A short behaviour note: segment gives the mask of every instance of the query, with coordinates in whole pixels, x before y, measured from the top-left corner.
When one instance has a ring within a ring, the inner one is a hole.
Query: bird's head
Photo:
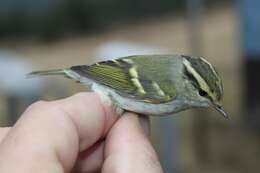
[[[194,102],[198,103],[202,106],[212,107],[222,114],[225,118],[229,118],[227,114],[224,110],[222,104],[223,91],[223,87],[221,79],[215,68],[207,61],[203,58],[199,57],[183,56],[183,62],[184,78],[188,80],[187,81],[189,86],[191,96]]]

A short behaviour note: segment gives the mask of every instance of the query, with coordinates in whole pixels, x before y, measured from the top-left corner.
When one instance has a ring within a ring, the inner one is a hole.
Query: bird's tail
[[[30,73],[29,72],[26,76],[26,78],[38,77],[40,76],[55,75],[66,75],[64,69],[52,69],[54,70],[39,71],[34,71]]]

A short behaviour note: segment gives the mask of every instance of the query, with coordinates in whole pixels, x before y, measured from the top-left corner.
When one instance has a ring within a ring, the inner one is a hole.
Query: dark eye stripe
[[[207,92],[202,89],[201,88],[197,80],[193,75],[193,74],[188,71],[186,66],[185,65],[184,72],[185,78],[188,78],[191,82],[192,85],[198,90],[200,95],[209,99],[212,101],[214,100],[209,96]]]
[[[195,71],[201,76],[209,87],[210,90],[208,91],[207,89],[207,91],[210,96],[212,100],[221,100],[222,98],[223,92],[223,88],[221,78],[220,78],[218,73],[214,66],[213,66],[205,59],[201,57],[195,58],[197,57],[192,57],[183,55],[182,57],[190,62],[190,64]],[[205,88],[204,89],[205,91]]]
[[[211,90],[211,92],[215,92],[216,94],[216,98],[217,100],[221,99],[221,97],[223,93],[222,83],[216,70],[211,64],[204,59],[200,57],[201,58],[192,58],[188,56],[181,56],[187,59],[191,64],[191,65],[196,71],[205,81]],[[216,83],[217,81],[219,83]],[[215,80],[216,82],[214,82]]]

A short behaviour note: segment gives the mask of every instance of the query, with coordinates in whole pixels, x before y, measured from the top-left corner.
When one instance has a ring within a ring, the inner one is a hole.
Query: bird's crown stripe
[[[211,64],[205,59],[201,57],[200,58],[201,60],[209,66],[209,67],[217,78],[217,81],[215,81],[219,83],[218,84],[220,87],[221,92],[223,92],[223,87],[220,81],[221,80],[216,70],[212,65],[213,64]]]
[[[213,64],[211,64],[205,59],[200,57],[201,60],[209,66],[209,67],[215,75],[215,76],[219,76],[218,75],[216,71],[212,65]]]
[[[185,58],[184,58],[183,62],[187,70],[197,81],[201,89],[208,93],[208,95],[212,96],[211,97],[213,96],[211,92],[210,93],[210,88],[208,84],[206,82],[201,76],[192,66],[190,62]]]

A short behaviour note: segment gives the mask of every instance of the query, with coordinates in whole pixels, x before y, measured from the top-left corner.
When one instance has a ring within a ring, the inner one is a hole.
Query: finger
[[[60,109],[67,114],[77,128],[77,131],[80,139],[79,148],[81,152],[95,143],[99,140],[99,138],[103,137],[118,117],[117,116],[114,109],[112,109],[112,105],[107,104],[103,104],[99,97],[94,93],[81,93],[76,95],[76,97],[70,97],[66,99],[60,100],[53,102]],[[77,107],[74,105],[78,105]]]
[[[89,149],[81,153],[80,154],[76,163],[74,171],[75,172],[79,173],[80,172],[88,173],[89,172],[93,172],[101,169],[104,159],[104,147],[105,143],[104,140],[99,142]]]
[[[75,172],[90,172],[92,173],[93,171],[100,170],[102,167],[103,162],[104,158],[104,141],[102,141],[95,144],[95,146],[80,154],[79,158],[76,165]],[[149,135],[150,130],[147,116],[139,116],[140,123],[146,134]]]
[[[131,113],[127,113],[119,119],[110,131],[107,137],[105,149],[105,159],[104,164],[102,169],[103,173],[111,173],[109,172],[118,173],[129,173],[133,172],[137,173],[139,172],[146,173],[158,173],[163,172],[159,162],[156,154],[152,146],[144,132],[143,128],[141,127],[140,122],[137,115]]]
[[[109,106],[102,104],[98,96],[93,93],[82,93],[68,98],[52,102],[39,102],[30,106],[5,138],[0,147],[0,172],[25,172],[29,173],[34,172],[68,172],[73,166],[77,157],[78,152],[86,149],[101,139],[115,121],[117,117]],[[15,167],[11,166],[13,162],[17,163]]]
[[[10,127],[3,127],[5,128],[0,128],[0,144],[2,141],[8,133],[10,129]]]

